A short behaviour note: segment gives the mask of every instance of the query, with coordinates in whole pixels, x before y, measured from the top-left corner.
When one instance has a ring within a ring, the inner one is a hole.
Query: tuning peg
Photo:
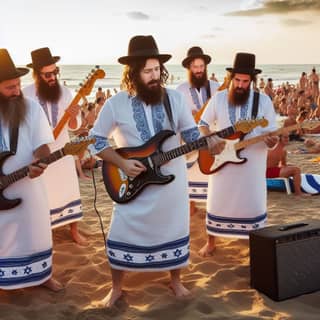
[[[83,83],[79,83],[79,86],[83,86]]]

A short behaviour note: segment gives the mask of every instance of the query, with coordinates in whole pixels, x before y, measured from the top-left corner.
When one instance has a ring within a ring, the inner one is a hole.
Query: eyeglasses
[[[56,69],[50,72],[40,72],[40,74],[44,76],[44,77],[48,79],[52,77],[50,76],[55,76],[59,74],[60,70],[59,71],[59,67],[56,67]]]

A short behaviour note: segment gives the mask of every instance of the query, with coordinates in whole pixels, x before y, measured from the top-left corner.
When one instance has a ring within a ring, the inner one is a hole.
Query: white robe
[[[45,172],[44,176],[47,190],[49,197],[51,223],[52,229],[80,220],[83,216],[80,197],[79,184],[75,166],[75,161],[73,156],[67,155],[50,166]],[[64,114],[65,109],[68,107],[72,99],[70,91],[66,87],[62,86],[62,95],[58,104],[57,124]],[[51,152],[55,151],[64,147],[70,140],[68,132],[68,126],[66,125],[53,143],[49,145]],[[22,89],[24,94],[40,102],[36,92],[35,84],[33,84]],[[52,130],[55,128],[53,108],[51,103],[47,103],[48,111],[47,116]]]
[[[215,173],[209,176],[207,210],[207,233],[212,235],[243,238],[247,238],[249,231],[263,227],[267,219],[266,192],[266,180],[265,176],[266,168],[267,146],[263,141],[247,147],[240,152],[241,158],[247,158],[247,162],[240,164],[228,164]],[[228,105],[227,90],[225,90],[217,93],[209,103],[201,118],[200,125],[206,123],[211,125],[215,123],[215,130],[221,130],[231,125],[230,116]],[[265,94],[260,94],[258,114],[258,118],[264,117],[269,123],[267,127],[263,128],[259,126],[246,135],[245,139],[257,136],[277,129],[276,122],[276,115],[271,100]],[[245,118],[251,118],[252,109],[253,93],[251,89]],[[241,118],[240,113],[240,107],[237,106],[234,120],[237,121]]]
[[[20,198],[23,202],[14,208],[0,211],[0,289],[15,289],[38,285],[46,281],[51,277],[52,269],[52,239],[50,225],[49,207],[42,176],[32,179],[25,177],[10,185],[4,190],[3,195],[6,199],[15,199]],[[2,168],[4,174],[8,174],[30,164],[33,160],[33,152],[43,144],[47,144],[53,141],[53,137],[45,115],[40,106],[34,101],[30,99],[26,99],[27,103],[27,112],[25,122],[20,126],[19,131],[17,149],[16,155],[8,157]],[[6,148],[3,150],[9,150],[10,142],[8,127],[2,123],[2,127],[1,134],[4,139]]]
[[[175,178],[171,183],[163,185],[149,185],[133,200],[125,204],[119,204],[115,203],[107,243],[107,253],[110,264],[114,269],[144,271],[168,270],[180,268],[188,264],[189,250],[189,212],[187,186],[186,167],[185,158],[181,156],[163,165],[160,171],[165,175],[174,174]],[[150,139],[153,135],[163,129],[172,130],[163,105],[147,106],[135,97],[129,97],[126,92],[121,92],[107,100],[100,113],[97,120],[90,134],[97,138],[97,142],[92,148],[92,153],[97,153],[109,146],[108,142],[102,139],[112,134],[117,147],[129,147],[140,146]],[[191,139],[192,133],[198,132],[191,114],[185,106],[185,102],[181,94],[174,90],[168,89],[168,93],[174,120],[177,132],[184,132],[186,139]],[[180,133],[167,139],[163,145],[164,152],[180,145]]]
[[[189,199],[193,201],[200,202],[206,202],[207,198],[208,179],[207,175],[201,173],[198,163],[198,152],[196,151],[191,156],[187,157],[188,177],[189,193]],[[189,82],[184,82],[177,87],[177,90],[181,92],[184,96],[191,111],[199,111],[198,107],[195,103],[194,99],[198,99],[199,106],[203,106],[205,103],[207,98],[206,91],[206,87],[201,87],[200,92],[197,90],[192,90],[196,95],[194,98],[191,92],[191,87]],[[220,85],[215,81],[210,80],[210,86],[211,98],[215,94]]]

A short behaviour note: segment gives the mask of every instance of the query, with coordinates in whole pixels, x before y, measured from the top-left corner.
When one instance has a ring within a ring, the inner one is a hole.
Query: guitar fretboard
[[[219,136],[221,138],[225,138],[230,136],[234,134],[235,130],[233,126],[228,127],[222,130],[211,134],[207,136],[202,137],[195,141],[190,143],[187,143],[181,146],[176,148],[169,151],[160,153],[154,156],[157,159],[153,159],[160,165],[171,160],[180,156],[191,152],[195,150],[201,149],[207,147],[207,142],[206,138],[215,135]]]
[[[29,172],[29,170],[28,166],[25,166],[18,170],[13,172],[12,173],[5,176],[1,177],[1,188],[6,187],[23,178],[27,176]],[[42,163],[49,164],[63,157],[64,156],[64,152],[63,148],[52,153],[47,157],[41,159],[36,162],[36,164],[41,162]]]
[[[281,128],[272,132],[261,135],[256,137],[250,138],[246,140],[243,140],[235,144],[235,150],[239,150],[244,148],[252,144],[254,144],[264,140],[266,137],[272,135],[272,136],[276,136],[286,132],[289,132],[297,129],[301,126],[298,124],[297,124],[290,126]]]

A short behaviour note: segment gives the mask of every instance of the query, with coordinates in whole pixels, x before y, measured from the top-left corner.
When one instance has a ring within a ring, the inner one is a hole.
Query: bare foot
[[[82,246],[87,246],[88,244],[88,242],[86,238],[83,235],[82,236],[78,230],[75,232],[70,232],[72,233],[72,237],[74,241],[78,244]]]
[[[298,197],[308,197],[312,196],[312,194],[306,193],[302,193],[296,194],[297,193],[293,194]]]
[[[59,282],[56,280],[52,278],[50,278],[50,279],[43,283],[42,286],[47,288],[52,291],[55,292],[62,291],[60,290],[64,289],[63,285]]]
[[[170,287],[173,291],[177,298],[182,298],[187,297],[191,295],[191,292],[183,286],[181,282],[171,282],[170,285]]]
[[[122,290],[112,288],[109,292],[105,299],[104,298],[105,307],[110,308],[115,305],[116,301],[122,296]]]
[[[215,244],[213,242],[213,244],[208,242],[199,250],[198,254],[202,257],[206,257],[211,256],[216,248]]]

